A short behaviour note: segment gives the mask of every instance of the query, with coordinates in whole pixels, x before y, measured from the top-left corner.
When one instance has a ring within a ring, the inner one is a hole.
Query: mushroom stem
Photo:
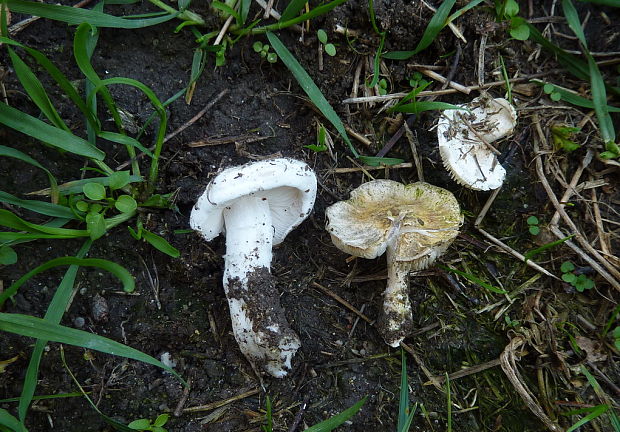
[[[409,297],[409,284],[410,262],[396,261],[395,256],[395,245],[391,242],[387,247],[388,280],[384,295],[383,311],[379,319],[379,330],[385,341],[389,345],[393,347],[398,347],[403,339],[410,334],[413,329],[413,323],[412,310]]]
[[[223,283],[230,309],[233,332],[242,352],[250,362],[256,371],[263,369],[275,377],[283,377],[291,367],[292,357],[300,346],[299,339],[289,326],[280,303],[274,279],[270,272],[274,228],[273,227],[268,203],[266,198],[254,195],[241,198],[225,209],[223,213],[226,229],[226,250]]]

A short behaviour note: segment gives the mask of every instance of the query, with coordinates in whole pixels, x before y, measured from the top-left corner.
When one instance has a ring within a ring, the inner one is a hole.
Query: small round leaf
[[[319,40],[322,44],[326,44],[328,39],[326,32],[322,29],[319,29],[317,32],[317,36]]]
[[[560,93],[558,92],[553,92],[550,94],[550,98],[551,100],[556,102],[561,100],[562,97]]]
[[[529,227],[529,231],[531,235],[538,235],[540,232],[540,228],[537,226],[533,225]]]
[[[574,283],[576,280],[576,276],[572,273],[564,273],[562,276],[562,280],[563,280],[568,283]]]
[[[91,182],[83,185],[83,192],[89,199],[94,200],[103,200],[106,196],[106,192],[105,188],[102,184],[98,183]]]
[[[565,261],[567,262],[562,263],[561,268],[562,273],[567,273],[572,271],[576,268],[575,267],[570,261]]]
[[[84,212],[88,211],[89,205],[87,202],[83,201],[78,201],[76,204],[76,208],[80,211]]]
[[[122,195],[118,197],[115,203],[115,208],[123,213],[129,213],[133,211],[137,208],[137,203],[134,198],[128,195]]]
[[[528,216],[527,223],[529,225],[538,225],[539,223],[539,221],[537,217],[535,216],[530,216],[529,218]]]
[[[330,43],[328,44],[326,44],[324,48],[326,53],[330,56],[332,57],[336,55],[336,49],[334,45]]]
[[[276,53],[269,53],[267,56],[267,61],[272,64],[277,62],[278,57]]]
[[[255,43],[254,41],[253,47],[252,45],[254,51],[258,53],[259,52],[262,50],[263,46],[262,42],[258,41],[256,41]]]
[[[551,94],[554,90],[554,86],[551,84],[548,83],[543,86],[543,91],[547,94]]]

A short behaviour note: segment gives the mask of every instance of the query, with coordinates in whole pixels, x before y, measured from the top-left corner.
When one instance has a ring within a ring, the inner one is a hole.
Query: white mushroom
[[[379,330],[388,345],[395,347],[413,330],[412,310],[409,300],[409,272],[425,268],[445,251],[457,235],[462,219],[459,205],[453,194],[444,189],[422,182],[406,185],[390,180],[375,180],[363,184],[353,191],[349,200],[336,203],[325,210],[328,220],[327,228],[336,247],[349,254],[369,259],[377,258],[387,251],[388,281],[384,296],[383,310],[378,323]]]
[[[223,283],[230,309],[233,332],[241,350],[256,371],[265,371],[275,377],[283,377],[291,367],[291,359],[300,346],[299,338],[289,326],[280,303],[274,277],[270,273],[272,257],[272,246],[281,243],[288,233],[302,222],[312,210],[316,195],[316,176],[307,164],[291,159],[282,158],[252,163],[224,170],[213,179],[197,202],[191,214],[190,225],[209,241],[226,231],[226,250]]]
[[[486,96],[480,96],[468,104],[458,105],[470,111],[456,110],[444,110],[439,120],[437,130],[440,153],[445,167],[459,184],[475,190],[487,190],[499,188],[502,184],[506,174],[505,170],[499,163],[497,157],[499,152],[493,147],[491,143],[512,133],[516,125],[517,119],[516,111],[507,100],[499,98],[493,99]]]

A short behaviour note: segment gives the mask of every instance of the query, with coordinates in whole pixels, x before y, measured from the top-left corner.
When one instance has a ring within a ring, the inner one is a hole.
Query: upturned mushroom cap
[[[485,190],[496,189],[502,185],[506,173],[489,144],[512,133],[517,123],[517,115],[515,110],[507,100],[500,98],[493,99],[483,96],[461,106],[470,112],[458,110],[445,110],[439,120],[437,130],[440,153],[445,167],[459,184],[475,190]]]
[[[459,205],[454,195],[445,189],[422,182],[406,185],[390,180],[376,180],[365,183],[351,192],[351,198],[346,201],[337,202],[325,211],[329,220],[327,227],[333,242],[340,250],[355,256],[371,259],[382,255],[391,243],[394,248],[394,260],[401,262],[409,262],[411,270],[419,270],[428,266],[445,251],[457,235],[462,219]]]
[[[254,196],[269,200],[272,222],[274,230],[273,244],[276,245],[282,242],[286,235],[302,222],[311,212],[316,196],[317,183],[316,176],[308,165],[300,161],[287,158],[280,158],[249,163],[244,165],[223,170],[209,184],[195,205],[190,218],[190,224],[193,229],[199,231],[208,242],[225,230],[224,223],[223,210],[237,199],[246,196]]]

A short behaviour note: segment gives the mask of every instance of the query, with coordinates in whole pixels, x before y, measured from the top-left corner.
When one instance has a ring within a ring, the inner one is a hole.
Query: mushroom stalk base
[[[413,323],[412,310],[409,297],[409,283],[410,263],[395,261],[394,256],[394,246],[390,244],[387,248],[388,278],[387,285],[384,295],[383,311],[378,320],[378,329],[387,344],[393,347],[398,347],[403,339],[409,335],[413,330]]]
[[[230,309],[233,332],[241,350],[256,371],[265,371],[275,377],[284,377],[290,368],[292,358],[301,344],[298,337],[290,328],[280,303],[274,277],[269,273],[272,256],[273,230],[268,201],[259,197],[251,196],[240,199],[224,211],[227,240],[223,283]]]

